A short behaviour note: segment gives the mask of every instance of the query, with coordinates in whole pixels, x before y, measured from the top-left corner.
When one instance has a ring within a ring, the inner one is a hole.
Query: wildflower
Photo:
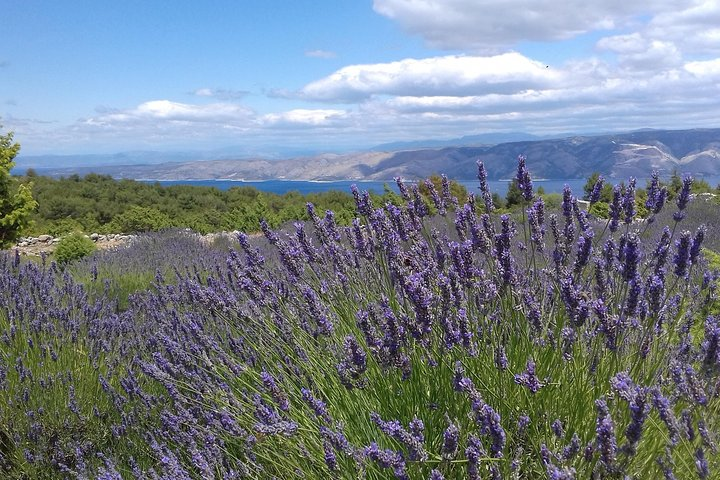
[[[691,187],[694,180],[692,176],[688,175],[685,175],[682,180],[682,187],[678,195],[676,203],[678,211],[673,214],[673,219],[677,222],[681,221],[685,216],[685,209],[689,200],[690,192]]]
[[[490,192],[487,181],[487,173],[485,169],[484,165],[482,161],[477,161],[478,171],[478,178],[480,185],[480,189],[482,193],[483,199],[485,206],[485,213],[488,214],[492,213],[494,210],[494,206],[491,192]]]
[[[442,457],[449,460],[454,458],[457,452],[458,448],[460,431],[457,425],[453,423],[451,423],[446,429],[443,434]]]
[[[697,230],[691,244],[689,256],[689,260],[692,265],[697,264],[699,256],[701,250],[701,246],[707,229],[705,225],[700,225]]]
[[[683,231],[681,234],[679,239],[675,241],[676,247],[676,252],[673,259],[674,267],[674,273],[679,277],[685,277],[688,272],[688,264],[690,260],[690,247],[691,241],[690,237],[691,235],[689,231]]]
[[[598,178],[594,185],[592,190],[589,196],[589,202],[592,204],[596,203],[599,201],[605,181],[603,176],[598,176]]]
[[[615,468],[616,450],[617,449],[614,429],[614,424],[610,415],[606,401],[603,398],[595,401],[597,411],[596,434],[596,441],[597,447],[600,453],[600,460],[608,472],[612,472]]]
[[[518,165],[516,178],[518,186],[525,200],[528,201],[532,200],[533,196],[533,188],[531,179],[528,171],[526,167],[526,158],[523,154],[518,157]]]
[[[704,454],[704,450],[702,448],[698,448],[695,453],[695,463],[700,479],[704,480],[704,479],[708,478],[709,474],[709,466]]]
[[[635,190],[636,180],[631,177],[625,190],[622,201],[622,207],[625,215],[624,222],[626,224],[631,224],[636,214],[635,199]]]
[[[514,379],[517,384],[524,386],[529,389],[531,393],[536,394],[543,385],[539,380],[535,372],[535,363],[532,359],[528,360],[526,365],[526,369],[523,373],[514,375]]]
[[[609,230],[614,233],[618,229],[621,211],[621,194],[622,196],[621,187],[617,184],[613,189],[613,197],[611,202],[609,206],[609,215],[610,217]]]

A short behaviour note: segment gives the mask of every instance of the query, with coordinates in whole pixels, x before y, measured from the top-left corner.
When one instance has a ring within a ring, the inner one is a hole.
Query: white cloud
[[[267,126],[300,126],[315,127],[332,125],[336,124],[347,116],[346,110],[328,109],[295,109],[289,111],[267,114],[261,117],[261,122]]]
[[[568,0],[561,2],[554,0],[374,0],[373,4],[375,11],[396,21],[410,32],[421,36],[432,46],[437,48],[482,51],[491,51],[508,48],[522,41],[551,41],[567,39],[590,31],[617,29],[635,22],[639,16],[654,15],[677,11],[697,3],[691,0],[606,0],[602,1]]]
[[[712,79],[720,79],[720,58],[707,61],[700,61],[688,62],[684,67],[687,71],[698,77],[706,77]]]
[[[343,102],[352,102],[368,98],[374,95],[408,95],[417,96],[440,95],[465,95],[483,93],[498,93],[545,87],[565,83],[570,80],[544,64],[530,59],[518,53],[512,52],[494,56],[447,56],[422,59],[408,59],[388,63],[347,66],[324,78],[308,84],[299,92],[298,97],[309,100]]]
[[[86,124],[105,125],[116,123],[153,122],[160,120],[167,122],[192,122],[217,123],[230,122],[234,124],[246,124],[253,114],[252,110],[240,105],[224,103],[216,103],[205,105],[197,105],[174,102],[167,100],[156,100],[143,103],[133,109],[112,111],[85,120]]]
[[[318,49],[316,50],[310,50],[305,52],[305,56],[313,58],[321,58],[328,59],[336,57],[336,53],[332,51]]]
[[[240,99],[244,97],[250,93],[248,91],[240,90],[227,89],[217,88],[200,88],[190,93],[196,96],[203,97],[216,98],[220,100],[235,100]]]

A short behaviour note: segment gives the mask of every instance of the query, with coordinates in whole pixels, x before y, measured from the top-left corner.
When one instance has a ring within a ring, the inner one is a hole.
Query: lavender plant
[[[173,283],[158,276],[153,289],[131,296],[128,309],[95,337],[89,333],[105,314],[88,312],[77,335],[81,345],[64,353],[87,352],[97,370],[67,384],[63,392],[38,395],[36,410],[44,403],[59,405],[58,411],[72,411],[89,388],[102,399],[95,416],[80,423],[90,432],[106,432],[107,438],[74,453],[72,465],[44,456],[32,464],[21,452],[35,433],[28,416],[4,429],[1,466],[17,477],[26,472],[108,478],[459,478],[710,478],[720,470],[717,451],[720,411],[720,320],[711,313],[717,301],[717,275],[707,268],[701,251],[708,234],[704,228],[687,228],[689,198],[679,195],[667,229],[657,228],[664,215],[654,210],[666,197],[657,191],[647,208],[657,215],[655,223],[637,222],[634,182],[615,190],[608,225],[596,224],[580,207],[568,188],[558,214],[546,213],[521,156],[517,176],[527,208],[522,219],[493,215],[492,198],[484,185],[480,205],[471,194],[462,207],[427,184],[438,215],[434,216],[417,189],[398,181],[404,205],[373,205],[366,193],[354,190],[358,215],[351,227],[338,227],[332,214],[307,207],[311,222],[280,233],[264,225],[265,247],[240,234],[237,248],[221,259],[209,252],[195,272],[179,270]],[[4,399],[22,398],[27,380],[19,380],[24,368],[43,369],[38,358],[16,367],[24,339],[3,345]],[[12,314],[1,318],[0,328],[9,339],[16,323]],[[20,270],[7,259],[2,281],[12,282]],[[10,297],[5,310],[14,312],[23,299]]]

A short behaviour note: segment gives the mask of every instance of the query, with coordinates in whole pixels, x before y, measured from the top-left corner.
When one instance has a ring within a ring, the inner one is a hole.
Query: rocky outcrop
[[[53,252],[60,241],[62,237],[56,237],[46,234],[35,237],[21,237],[18,242],[11,250],[17,251],[22,255],[39,256],[43,254],[48,254]],[[116,248],[127,245],[136,237],[134,235],[118,234],[103,234],[93,233],[85,236],[92,240],[96,244],[97,248],[103,249]]]

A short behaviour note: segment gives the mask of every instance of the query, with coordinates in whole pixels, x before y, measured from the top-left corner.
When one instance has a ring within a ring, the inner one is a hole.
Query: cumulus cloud
[[[319,49],[314,50],[310,50],[305,52],[305,56],[313,58],[321,58],[328,59],[336,57],[336,53],[332,51],[325,50]]]
[[[353,102],[369,98],[374,95],[406,95],[417,96],[440,95],[468,95],[482,93],[501,93],[536,88],[547,88],[570,80],[557,71],[517,53],[512,52],[494,56],[447,56],[419,59],[408,59],[388,63],[347,66],[326,77],[306,85],[296,96],[308,100],[342,102]]]
[[[637,21],[638,15],[657,15],[695,5],[693,0],[607,0],[600,2],[589,2],[585,0],[568,0],[561,2],[553,0],[496,0],[479,2],[475,0],[374,0],[373,5],[376,12],[396,21],[408,31],[421,36],[432,46],[438,48],[489,51],[511,47],[522,41],[551,41],[567,39],[590,31],[617,29]]]

